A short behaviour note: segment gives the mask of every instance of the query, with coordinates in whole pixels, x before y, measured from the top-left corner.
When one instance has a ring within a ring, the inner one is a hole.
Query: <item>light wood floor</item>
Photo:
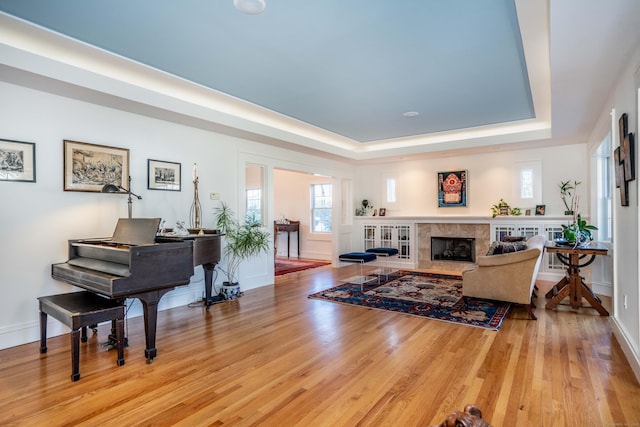
[[[208,313],[201,307],[180,307],[159,313],[158,356],[152,364],[145,364],[142,318],[130,319],[128,326],[130,346],[125,350],[126,364],[117,368],[115,351],[106,352],[97,344],[109,334],[107,324],[81,348],[80,382],[70,382],[69,334],[48,339],[48,354],[40,355],[38,342],[0,351],[0,425],[69,426],[129,425],[236,426],[426,426],[440,423],[446,415],[470,402],[478,405],[492,426],[627,426],[640,424],[640,387],[611,332],[608,319],[587,308],[577,313],[563,306],[557,312],[544,310],[544,282],[539,298],[536,321],[528,320],[524,309],[515,307],[499,332],[309,299],[308,294],[333,286],[339,278],[357,274],[356,265],[334,270],[329,266],[278,277],[275,286],[248,291],[237,301],[214,305]]]

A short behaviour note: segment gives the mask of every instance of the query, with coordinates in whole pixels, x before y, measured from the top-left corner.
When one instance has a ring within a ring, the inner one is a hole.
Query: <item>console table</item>
[[[553,243],[546,243],[545,250],[550,253],[555,253],[561,263],[567,266],[567,275],[557,283],[553,287],[545,296],[552,299],[546,305],[546,309],[555,309],[560,302],[566,297],[569,296],[571,307],[576,309],[581,307],[583,297],[590,303],[591,307],[598,311],[601,316],[609,316],[608,311],[602,306],[601,301],[586,284],[580,274],[580,268],[590,265],[595,259],[596,255],[606,255],[608,249],[596,243],[591,243],[587,246],[576,247],[570,246],[560,246]]]
[[[300,259],[300,238],[299,229],[300,221],[289,221],[289,223],[279,223],[274,220],[274,227],[276,234],[276,240],[277,238],[277,234],[281,232],[287,232],[287,258],[290,258],[290,232],[297,232],[297,255]]]

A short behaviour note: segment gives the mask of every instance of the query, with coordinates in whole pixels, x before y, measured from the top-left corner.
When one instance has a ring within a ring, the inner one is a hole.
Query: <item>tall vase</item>
[[[202,229],[201,224],[202,209],[199,201],[198,190],[198,184],[199,180],[196,176],[193,181],[194,187],[194,199],[190,211],[190,224],[192,228],[200,230]]]

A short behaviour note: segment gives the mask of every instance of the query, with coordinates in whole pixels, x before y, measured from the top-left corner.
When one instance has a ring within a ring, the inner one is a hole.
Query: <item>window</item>
[[[330,233],[332,230],[332,184],[312,184],[311,187],[311,216],[312,232],[319,233]]]
[[[246,190],[246,217],[248,222],[255,223],[262,223],[262,217],[261,208],[262,204],[261,189],[252,189],[250,190]]]
[[[610,147],[610,135],[607,135],[600,145],[597,151],[597,170],[596,168],[597,183],[598,231],[598,241],[612,241],[612,195],[611,193],[613,184],[611,177],[612,173],[611,168],[612,161]]]
[[[513,168],[513,182],[519,184],[513,186],[512,199],[508,201],[512,207],[529,208],[542,203],[542,187],[541,172],[542,168],[541,161],[537,160],[516,162]]]
[[[523,168],[520,172],[520,185],[521,199],[533,199],[533,178],[534,176],[533,169],[529,168]]]
[[[396,201],[396,182],[395,178],[388,178],[386,182],[386,195],[387,193],[386,199],[387,203],[395,203]]]

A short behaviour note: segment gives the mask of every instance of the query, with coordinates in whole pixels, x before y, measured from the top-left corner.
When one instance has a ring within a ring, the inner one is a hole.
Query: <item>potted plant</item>
[[[227,281],[223,282],[222,294],[228,299],[235,299],[239,294],[240,287],[238,273],[241,262],[264,252],[267,252],[270,246],[269,233],[263,228],[259,222],[248,219],[242,222],[237,220],[234,213],[226,203],[222,202],[221,206],[216,209],[216,227],[220,232],[224,234],[224,267],[219,267],[227,277]]]
[[[599,229],[595,226],[587,224],[586,220],[582,219],[580,214],[578,214],[574,222],[568,225],[562,225],[563,229],[562,234],[565,242],[570,245],[579,245],[583,243],[587,243],[593,240],[593,236],[592,232]]]
[[[361,209],[360,207],[363,216],[368,216],[372,215],[373,211],[373,205],[371,205],[367,199],[363,199],[361,203]]]
[[[494,218],[499,215],[504,216],[509,215],[510,211],[510,208],[508,203],[502,199],[499,200],[498,204],[492,206],[492,217]]]
[[[559,185],[561,197],[566,209],[565,211],[565,215],[573,215],[577,210],[577,198],[575,192],[577,191],[577,187],[582,183],[575,180],[573,182],[569,180],[560,183]]]

